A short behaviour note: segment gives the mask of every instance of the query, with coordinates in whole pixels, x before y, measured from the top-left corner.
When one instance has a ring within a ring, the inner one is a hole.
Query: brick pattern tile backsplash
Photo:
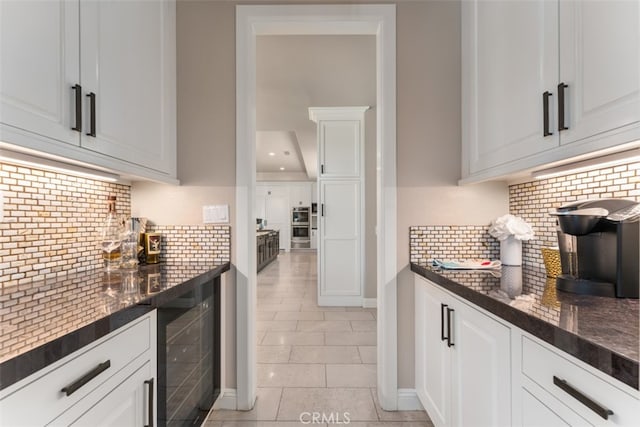
[[[0,163],[0,188],[4,196],[4,219],[0,224],[0,287],[4,287],[95,268],[101,264],[97,230],[106,214],[108,195],[117,196],[117,209],[120,214],[130,215],[130,186],[109,183],[31,168]]]
[[[488,226],[437,226],[410,226],[410,261],[416,263],[425,263],[434,258],[453,260],[478,259],[499,259],[499,242],[488,234]]]
[[[544,273],[544,268],[540,248],[547,245],[557,246],[557,241],[555,217],[548,214],[550,210],[571,202],[593,198],[624,198],[640,202],[640,162],[628,164],[542,180],[538,180],[509,186],[510,204],[510,213],[520,216],[532,225],[536,234],[535,238],[523,243],[523,263]],[[545,287],[541,283],[539,291],[543,291]]]
[[[161,234],[161,250],[160,261],[181,262],[185,263],[194,262],[204,262],[221,263],[230,261],[231,234],[229,225],[217,225],[208,224],[204,225],[181,225],[177,226],[169,225],[148,225],[148,232],[156,232]]]
[[[548,214],[550,210],[571,202],[592,198],[624,198],[640,202],[640,162],[579,173],[511,185],[509,191],[510,213],[521,217],[532,226],[536,235],[534,239],[523,242],[523,263],[535,276],[536,280],[531,281],[535,289],[529,290],[540,294],[549,293],[550,286],[547,282],[541,252],[542,246],[557,246],[557,240],[555,218]],[[498,241],[489,235],[487,226],[452,226],[444,225],[414,226],[410,227],[410,262],[425,263],[434,258],[453,259],[478,259],[482,258],[499,259],[500,250]]]
[[[98,233],[107,210],[107,197],[114,194],[117,198],[117,213],[127,216],[131,216],[131,195],[130,186],[83,178],[0,162],[0,185],[4,198],[4,219],[0,224],[0,289],[41,279],[57,277],[102,267]],[[162,234],[161,260],[179,263],[202,262],[220,263],[230,261],[230,227],[226,225],[160,226],[149,223],[148,230]]]

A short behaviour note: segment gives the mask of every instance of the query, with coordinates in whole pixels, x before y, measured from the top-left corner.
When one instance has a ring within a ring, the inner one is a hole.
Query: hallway
[[[257,333],[257,400],[254,409],[248,412],[221,410],[211,412],[206,427],[281,426],[348,424],[353,426],[428,427],[432,425],[424,411],[386,412],[379,407],[376,394],[376,310],[351,307],[317,307],[317,257],[314,251],[293,251],[288,253],[282,252],[275,261],[258,274]]]

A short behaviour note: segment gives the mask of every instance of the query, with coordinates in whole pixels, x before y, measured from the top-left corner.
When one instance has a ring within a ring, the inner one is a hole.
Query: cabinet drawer
[[[147,315],[87,346],[70,355],[50,367],[36,373],[17,384],[10,393],[0,400],[0,411],[3,425],[6,421],[12,425],[44,425],[55,417],[75,404],[136,358],[151,349],[152,316]],[[83,378],[88,381],[74,391],[72,386],[80,384]],[[70,396],[61,390],[70,389]]]
[[[522,373],[590,422],[596,425],[637,425],[637,415],[640,411],[640,402],[637,397],[619,387],[594,374],[595,368],[583,367],[558,352],[538,343],[523,335],[522,340]],[[606,421],[603,416],[598,414],[598,406],[604,410],[610,410],[613,414],[607,416]]]

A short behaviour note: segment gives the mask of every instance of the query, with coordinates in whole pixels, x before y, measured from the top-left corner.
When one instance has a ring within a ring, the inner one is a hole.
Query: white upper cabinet
[[[91,0],[41,1],[8,1],[0,1],[1,38],[0,61],[0,139],[15,146],[39,151],[45,155],[53,155],[102,167],[129,175],[175,182],[176,173],[175,0],[95,1]]]
[[[626,127],[638,126],[640,119],[640,2],[624,0],[614,1],[564,1],[560,2],[560,82],[568,86],[565,90],[565,120],[567,129],[561,132],[561,144],[573,143],[613,130],[624,131]]]
[[[0,130],[1,139],[23,140],[32,134],[36,137],[43,136],[68,144],[79,145],[78,132],[71,129],[76,126],[74,85],[79,83],[79,3],[64,0],[38,1],[3,0],[0,5],[0,122],[3,126]]]
[[[81,59],[82,81],[87,107],[87,122],[81,145],[85,148],[104,154],[136,163],[149,168],[175,175],[175,73],[174,69],[175,33],[173,20],[175,4],[165,1],[89,1],[81,3]],[[92,131],[91,121],[95,115],[95,136],[88,136]],[[95,113],[91,111],[91,102],[95,102]],[[95,93],[95,101],[88,96]]]
[[[290,183],[289,186],[289,196],[290,204],[291,208],[298,207],[306,207],[310,208],[311,204],[311,183]]]
[[[463,106],[467,120],[463,121],[464,134],[469,144],[470,173],[474,173],[512,160],[550,149],[558,145],[558,133],[544,136],[543,92],[555,90],[557,82],[558,58],[557,31],[557,4],[546,1],[507,1],[482,1],[466,2],[463,17],[463,26],[469,33],[467,55],[463,56],[464,83]],[[553,108],[553,99],[549,98],[549,107]]]
[[[530,0],[516,1],[471,0],[462,3],[462,93],[463,183],[490,179],[605,149],[640,139],[640,4],[634,1],[618,0],[603,2]]]

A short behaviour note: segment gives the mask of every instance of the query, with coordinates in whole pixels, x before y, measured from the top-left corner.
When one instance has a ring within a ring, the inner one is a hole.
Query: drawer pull
[[[549,97],[553,95],[548,91],[543,92],[543,137],[549,136],[554,134],[549,131]]]
[[[80,132],[82,131],[82,100],[81,96],[82,92],[82,87],[76,83],[72,88],[75,94],[75,126],[70,129]]]
[[[90,101],[90,131],[85,135],[89,136],[96,137],[96,93],[91,92],[86,95]]]
[[[441,303],[441,341],[443,341],[447,340],[447,336],[446,338],[444,330],[445,328],[445,308],[449,307],[445,304]]]
[[[447,345],[448,347],[452,347],[455,345],[452,339],[452,336],[451,327],[453,319],[452,318],[452,314],[455,310],[448,307],[446,308],[447,312]]]
[[[145,380],[144,383],[148,385],[148,423],[143,427],[154,427],[154,411],[153,407],[154,395],[154,377],[149,380]]]
[[[609,416],[615,414],[611,410],[604,407],[599,404],[583,394],[579,391],[567,383],[566,380],[563,380],[553,375],[553,383],[561,389],[589,408],[590,409],[604,419],[607,420]]]
[[[568,88],[568,85],[564,83],[560,83],[557,88],[558,90],[558,110],[559,108],[558,115],[558,130],[561,131],[570,129],[565,125],[565,89]]]
[[[75,392],[90,381],[101,373],[108,369],[111,365],[110,360],[108,360],[98,365],[96,368],[95,368],[73,383],[63,388],[60,392],[66,393],[66,396],[69,396]]]

